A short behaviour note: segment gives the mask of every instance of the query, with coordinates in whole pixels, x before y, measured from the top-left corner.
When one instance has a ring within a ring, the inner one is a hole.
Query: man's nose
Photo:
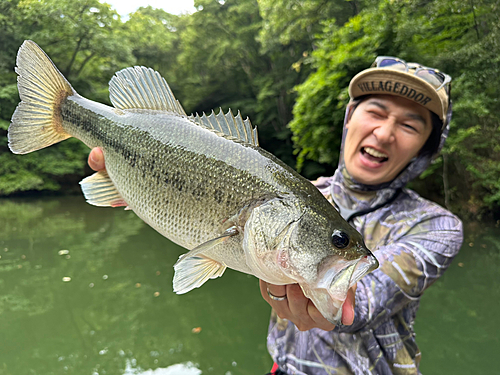
[[[390,119],[387,119],[387,120],[381,123],[379,123],[377,127],[373,130],[373,134],[376,136],[377,140],[381,143],[391,143],[395,140],[396,122]]]

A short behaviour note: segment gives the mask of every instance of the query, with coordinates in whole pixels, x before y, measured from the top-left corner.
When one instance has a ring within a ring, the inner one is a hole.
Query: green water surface
[[[185,250],[167,240],[138,219],[132,211],[88,206],[82,197],[0,200],[0,375],[53,374],[99,375],[106,374],[176,375],[223,374],[265,374],[273,363],[266,352],[266,335],[270,308],[261,298],[256,278],[229,269],[222,278],[209,281],[201,288],[179,296],[172,292],[173,264]],[[424,295],[416,326],[417,340],[423,353],[421,369],[424,374],[499,374],[500,325],[498,317],[500,304],[500,236],[497,229],[480,227],[468,236],[464,248],[445,275]]]

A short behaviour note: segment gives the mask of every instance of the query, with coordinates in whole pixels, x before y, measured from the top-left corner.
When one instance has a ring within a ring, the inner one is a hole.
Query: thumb
[[[345,325],[350,325],[353,323],[355,315],[354,306],[355,308],[355,294],[356,286],[358,285],[355,285],[349,289],[347,295],[346,299],[342,307],[342,323]]]

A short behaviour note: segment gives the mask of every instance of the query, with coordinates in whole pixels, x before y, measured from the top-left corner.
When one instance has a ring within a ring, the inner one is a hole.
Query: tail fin
[[[36,43],[26,40],[20,48],[17,57],[18,88],[21,102],[17,107],[13,115],[11,124],[8,131],[9,147],[14,154],[25,154],[46,147],[70,137],[62,128],[62,119],[60,113],[61,102],[67,97],[76,93],[71,86],[50,59]]]

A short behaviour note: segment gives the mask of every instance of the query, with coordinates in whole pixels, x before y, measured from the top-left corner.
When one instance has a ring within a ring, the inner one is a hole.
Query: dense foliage
[[[14,69],[17,49],[25,39],[33,39],[46,51],[80,94],[91,99],[108,103],[107,84],[115,71],[130,65],[146,65],[158,70],[167,80],[188,113],[224,109],[239,110],[259,126],[261,145],[291,165],[297,166],[306,177],[332,173],[337,163],[348,83],[354,74],[370,65],[376,55],[390,55],[436,67],[453,76],[454,115],[450,135],[444,151],[422,178],[411,185],[423,195],[432,198],[462,214],[476,217],[497,212],[500,206],[500,116],[498,111],[500,95],[500,3],[492,0],[376,0],[196,0],[197,13],[178,16],[151,7],[141,8],[124,21],[107,5],[94,0],[0,0],[0,195],[37,190],[66,190],[83,176],[88,151],[79,141],[71,140],[29,155],[13,156],[7,148],[6,130],[18,100]]]

